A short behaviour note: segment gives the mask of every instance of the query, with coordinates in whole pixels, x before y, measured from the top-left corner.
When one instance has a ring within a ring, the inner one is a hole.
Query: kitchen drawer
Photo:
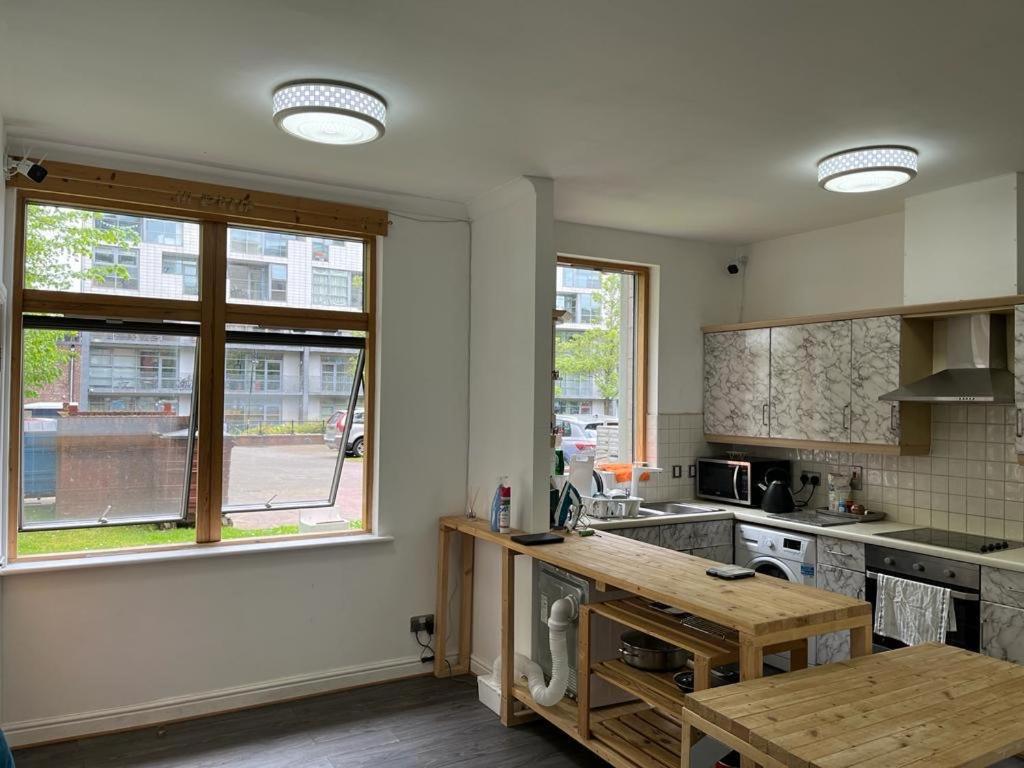
[[[693,549],[690,553],[694,556],[726,564],[733,564],[733,548],[732,544],[725,544],[716,546],[697,548]]]
[[[981,570],[981,594],[983,600],[1007,606],[1024,609],[1024,572],[1011,571],[983,566]]]
[[[863,543],[820,535],[817,538],[817,562],[819,566],[824,565],[833,566],[863,573],[865,569],[865,549]]]
[[[694,548],[694,524],[684,523],[677,524],[668,524],[661,526],[660,546],[677,551],[688,551]]]
[[[609,532],[646,543],[656,545],[661,545],[661,530],[663,526],[653,525],[648,526],[641,526],[630,528],[621,528],[611,529]]]
[[[983,601],[981,605],[982,640],[982,652],[988,656],[1024,665],[1024,610],[1018,609]]]

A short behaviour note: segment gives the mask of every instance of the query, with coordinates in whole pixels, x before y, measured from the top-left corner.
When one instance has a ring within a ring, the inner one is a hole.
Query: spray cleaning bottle
[[[511,492],[507,476],[500,476],[492,499],[490,519],[490,529],[494,532],[508,533],[511,529],[510,518],[510,500]]]

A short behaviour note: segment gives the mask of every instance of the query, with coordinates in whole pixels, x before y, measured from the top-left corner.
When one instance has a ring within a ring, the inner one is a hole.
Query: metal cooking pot
[[[688,651],[636,630],[628,630],[621,635],[619,653],[623,662],[635,668],[647,671],[675,671],[685,666],[690,656]]]

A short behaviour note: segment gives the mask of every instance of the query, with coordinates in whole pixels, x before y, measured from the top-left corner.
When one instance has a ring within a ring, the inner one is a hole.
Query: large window
[[[555,377],[553,395],[554,427],[561,432],[567,456],[578,451],[592,453],[599,459],[630,461],[643,459],[646,400],[646,357],[644,323],[648,274],[646,269],[561,257],[558,263],[556,309],[569,311],[569,317],[558,320],[573,326],[570,330],[556,327],[554,335]]]
[[[364,298],[363,283],[371,268],[372,240],[231,226],[220,203],[207,215],[199,193],[190,220],[72,207],[48,200],[46,184],[18,191],[21,256],[15,270],[15,304],[23,308],[14,325],[12,393],[25,407],[20,429],[12,429],[8,553],[13,558],[139,547],[368,531],[372,430],[372,309]],[[292,205],[297,198],[276,198],[259,215]],[[317,221],[324,203],[302,216]],[[249,210],[240,203],[230,210],[243,219]],[[353,229],[364,229],[364,215],[352,217]],[[315,294],[332,313],[313,308]],[[108,188],[97,184],[97,208]],[[341,219],[321,216],[326,225]]]

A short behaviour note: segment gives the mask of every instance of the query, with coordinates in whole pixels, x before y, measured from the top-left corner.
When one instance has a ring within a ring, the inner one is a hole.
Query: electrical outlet
[[[696,465],[691,463],[688,467],[688,478],[696,478]]]
[[[800,470],[800,478],[802,483],[805,474],[808,478],[808,484],[814,487],[820,486],[821,482],[821,478],[820,473],[804,469]]]
[[[412,617],[410,620],[410,632],[414,633],[421,632],[425,632],[429,635],[433,635],[434,631],[434,614],[427,614]]]
[[[672,478],[676,479],[682,477],[682,465],[672,465]]]

